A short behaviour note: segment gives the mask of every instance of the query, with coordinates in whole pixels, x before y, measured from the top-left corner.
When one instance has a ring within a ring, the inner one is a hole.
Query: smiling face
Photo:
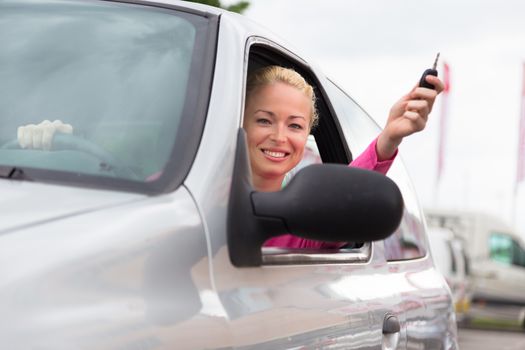
[[[248,147],[253,177],[253,182],[256,189],[260,191],[276,191],[280,189],[285,174],[297,165],[302,159],[306,142],[310,131],[311,107],[311,99],[298,89],[285,83],[275,82],[257,88],[247,99],[244,118],[244,128],[247,134]]]

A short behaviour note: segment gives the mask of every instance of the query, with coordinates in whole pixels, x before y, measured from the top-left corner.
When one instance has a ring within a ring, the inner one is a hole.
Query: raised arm
[[[397,154],[397,150],[404,137],[411,135],[424,129],[436,98],[439,93],[443,90],[444,86],[440,79],[434,76],[426,76],[427,82],[435,86],[435,90],[416,86],[393,105],[386,123],[385,127],[379,135],[369,146],[365,151],[352,161],[351,166],[377,171],[386,174]]]

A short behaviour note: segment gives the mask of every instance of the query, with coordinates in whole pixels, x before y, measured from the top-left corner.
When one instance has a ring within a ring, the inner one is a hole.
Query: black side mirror
[[[277,192],[256,192],[252,186],[250,165],[247,152],[245,131],[239,129],[236,156],[230,196],[228,219],[228,243],[230,259],[235,266],[260,266],[262,261],[261,246],[268,238],[288,233],[315,240],[341,242],[366,242],[384,239],[394,232],[401,221],[403,210],[403,200],[400,190],[392,180],[381,174],[340,164],[329,164],[311,165],[298,172],[285,188]]]

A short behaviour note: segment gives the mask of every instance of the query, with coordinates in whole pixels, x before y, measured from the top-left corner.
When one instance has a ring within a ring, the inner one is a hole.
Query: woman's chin
[[[270,180],[270,179],[274,179],[277,181],[282,181],[287,173],[293,168],[287,167],[271,167],[273,168],[265,169],[262,173],[264,178]]]

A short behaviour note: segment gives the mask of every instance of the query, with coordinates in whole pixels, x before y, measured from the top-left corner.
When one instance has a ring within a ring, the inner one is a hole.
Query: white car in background
[[[103,349],[345,349],[360,350],[457,349],[456,322],[451,293],[430,256],[423,214],[401,160],[397,158],[388,176],[346,166],[354,156],[360,154],[380,131],[376,123],[346,94],[296,48],[260,26],[237,14],[183,1],[0,0],[0,240],[0,340],[3,348],[12,350]],[[311,138],[324,164],[310,165],[297,172],[282,191],[262,194],[253,190],[242,122],[247,73],[258,67],[277,64],[294,68],[314,86],[321,119]],[[55,135],[51,151],[18,148],[17,126],[57,119],[75,126],[73,135]],[[339,250],[313,250],[261,248],[267,238],[285,233],[334,241],[362,242]]]
[[[425,213],[429,226],[439,227],[451,230],[457,238],[461,240],[466,253],[469,272],[468,277],[471,293],[472,308],[469,313],[470,317],[479,319],[488,323],[499,320],[501,324],[517,325],[525,329],[525,274],[525,245],[522,239],[511,226],[495,216],[482,212],[427,209]]]

